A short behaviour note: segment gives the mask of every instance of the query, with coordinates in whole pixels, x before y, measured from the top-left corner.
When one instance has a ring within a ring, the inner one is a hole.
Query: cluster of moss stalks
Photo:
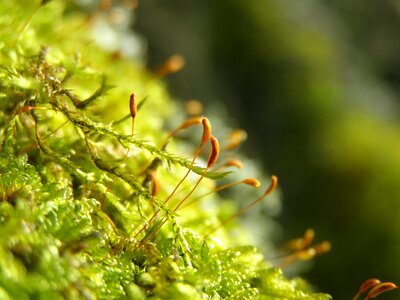
[[[134,62],[103,52],[92,43],[89,33],[91,17],[67,8],[63,1],[0,1],[0,267],[0,299],[156,299],[321,299],[330,299],[329,295],[312,292],[307,283],[301,279],[286,279],[279,268],[274,267],[252,246],[240,246],[230,236],[226,228],[218,229],[211,240],[203,237],[208,231],[218,225],[221,212],[218,208],[219,198],[214,194],[215,209],[207,210],[197,203],[176,214],[170,210],[194,185],[197,179],[189,177],[167,207],[163,202],[191,165],[187,149],[191,149],[191,143],[173,142],[166,147],[159,147],[167,134],[163,129],[171,118],[173,103],[160,82]],[[198,188],[203,193],[211,191],[216,181],[230,174],[208,171],[197,165],[193,172],[207,177]],[[130,134],[129,96],[134,90],[139,101],[134,136]],[[158,192],[155,196],[148,179],[149,170],[157,176]],[[156,209],[160,209],[159,215],[141,233],[137,234]],[[167,222],[158,231],[160,222]]]

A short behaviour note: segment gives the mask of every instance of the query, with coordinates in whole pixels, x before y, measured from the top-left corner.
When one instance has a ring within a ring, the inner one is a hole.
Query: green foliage
[[[0,299],[143,299],[147,297],[155,299],[217,299],[221,298],[234,299],[330,299],[329,295],[313,293],[304,281],[297,279],[289,280],[283,277],[280,270],[271,266],[253,246],[237,246],[224,229],[219,231],[217,239],[223,246],[200,237],[216,223],[218,212],[207,212],[195,205],[179,216],[161,202],[190,166],[190,160],[158,147],[165,135],[161,127],[172,111],[173,105],[161,83],[133,62],[115,57],[97,48],[89,39],[90,21],[73,10],[65,10],[65,3],[60,1],[2,1],[0,5],[1,34],[0,41],[0,233]],[[126,118],[129,95],[132,91],[149,99],[139,108],[135,136],[130,135],[130,120]],[[162,191],[155,198],[146,184],[147,169],[155,159],[160,161],[157,171]],[[145,226],[156,206],[161,210],[159,217],[138,235],[139,229]],[[214,180],[223,178],[227,173],[207,172],[209,192]],[[176,143],[167,148],[177,151],[190,145]],[[206,170],[197,165],[193,172],[203,175]],[[194,186],[193,180],[183,188],[186,193]],[[156,229],[167,220],[166,226]]]

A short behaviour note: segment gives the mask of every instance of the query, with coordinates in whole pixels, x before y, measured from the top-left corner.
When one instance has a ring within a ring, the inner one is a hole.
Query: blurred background
[[[393,0],[370,1],[322,0],[243,0],[220,1],[148,0],[140,1],[136,11],[134,29],[147,39],[148,65],[154,69],[170,56],[179,53],[186,58],[186,66],[182,71],[166,78],[173,94],[182,99],[198,98],[209,108],[217,101],[223,101],[229,116],[248,131],[248,140],[242,147],[247,154],[261,160],[266,170],[278,175],[283,195],[283,209],[279,219],[285,234],[276,240],[277,244],[300,235],[311,226],[319,238],[332,241],[332,252],[313,260],[313,267],[301,274],[321,290],[332,294],[335,299],[350,299],[364,280],[373,277],[397,283],[400,277],[400,50],[400,2]],[[382,295],[381,299],[398,299],[399,293],[393,292]]]
[[[181,71],[165,78],[173,95],[184,100],[195,98],[203,102],[207,111],[216,110],[216,103],[225,103],[221,115],[230,116],[230,123],[247,129],[248,139],[241,149],[262,163],[261,168],[279,176],[284,209],[278,218],[285,234],[276,237],[275,244],[279,245],[292,238],[301,236],[307,228],[315,228],[318,240],[327,239],[333,244],[331,252],[312,261],[312,265],[300,274],[314,284],[317,289],[332,294],[335,299],[350,299],[364,280],[373,277],[399,284],[400,272],[400,48],[400,2],[396,0],[364,1],[329,0],[238,0],[222,1],[147,0],[138,2],[132,27],[142,38],[140,54],[146,56],[148,66],[154,70],[173,54],[182,54],[186,61],[186,67]],[[400,293],[396,291],[382,295],[379,299],[399,299]]]

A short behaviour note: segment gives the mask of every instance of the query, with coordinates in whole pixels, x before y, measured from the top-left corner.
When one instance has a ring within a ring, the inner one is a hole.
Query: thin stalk
[[[271,175],[271,183],[267,190],[264,193],[264,194],[248,205],[244,207],[228,218],[221,223],[220,224],[205,235],[204,238],[207,238],[208,236],[227,224],[228,223],[234,219],[241,215],[256,205],[273,192],[276,188],[278,181],[277,177],[273,175],[272,177]]]

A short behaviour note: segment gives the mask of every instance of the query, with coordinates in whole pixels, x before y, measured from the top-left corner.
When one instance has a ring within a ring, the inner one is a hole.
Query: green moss
[[[39,2],[3,1],[0,5],[0,143],[0,299],[143,299],[147,297],[158,299],[214,298],[247,299],[258,297],[262,299],[329,299],[329,295],[312,293],[302,281],[285,279],[279,269],[273,268],[264,259],[257,249],[251,246],[238,246],[223,229],[216,234],[223,247],[201,237],[217,224],[217,220],[218,210],[208,213],[195,204],[178,216],[162,203],[190,165],[189,154],[171,154],[168,149],[176,150],[191,146],[176,143],[163,150],[159,145],[165,136],[163,125],[171,115],[174,106],[162,83],[132,61],[118,59],[96,47],[89,39],[90,22],[78,12],[65,9],[65,2],[56,1],[40,6]],[[154,200],[145,181],[146,169],[155,159],[160,161],[159,179],[161,190]],[[129,94],[133,91],[142,99],[147,98],[138,113],[134,138],[130,136],[131,120],[127,118]],[[158,205],[161,211],[159,218],[140,234],[136,234]],[[223,178],[227,173],[207,172],[209,184],[202,189],[210,191],[214,181]],[[192,178],[183,190],[187,192],[195,185]],[[205,170],[197,165],[193,172],[203,174]],[[158,232],[157,227],[163,222],[167,222]]]

